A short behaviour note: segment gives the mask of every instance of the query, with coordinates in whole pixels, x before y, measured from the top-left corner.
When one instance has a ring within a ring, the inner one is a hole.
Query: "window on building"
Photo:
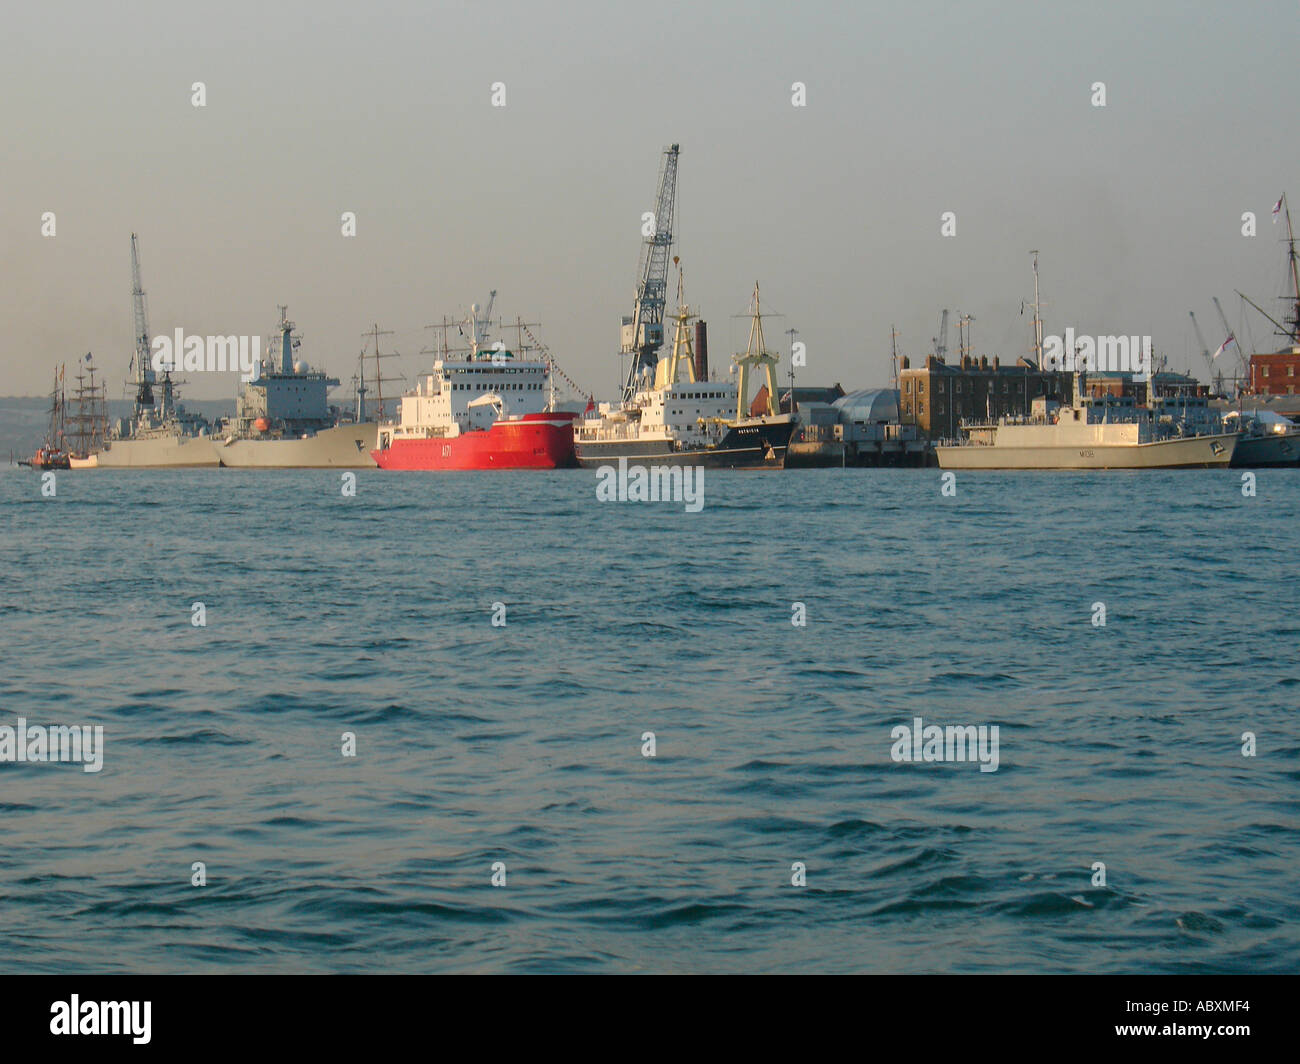
[[[925,384],[924,380],[919,380],[917,383],[917,391],[918,395],[923,394],[925,389]]]
[[[918,401],[917,406],[917,412],[918,416],[924,416],[924,405],[923,401]]]
[[[910,393],[912,389],[912,383],[910,379],[909,379],[904,382],[904,390],[906,393]]]

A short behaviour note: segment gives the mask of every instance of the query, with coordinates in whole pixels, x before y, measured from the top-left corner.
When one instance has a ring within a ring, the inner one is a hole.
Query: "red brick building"
[[[1262,395],[1300,395],[1300,345],[1278,353],[1251,355],[1249,366],[1249,392]]]

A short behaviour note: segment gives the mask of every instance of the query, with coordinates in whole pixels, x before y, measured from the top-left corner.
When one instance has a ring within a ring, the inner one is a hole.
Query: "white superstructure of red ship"
[[[406,470],[552,469],[575,465],[573,431],[574,413],[554,411],[549,362],[519,358],[501,343],[489,344],[487,331],[492,301],[481,318],[476,304],[461,330],[468,326],[470,349],[463,359],[445,356],[435,361],[431,372],[419,378],[415,389],[401,396],[398,419],[379,424],[377,449],[371,454],[381,469]]]

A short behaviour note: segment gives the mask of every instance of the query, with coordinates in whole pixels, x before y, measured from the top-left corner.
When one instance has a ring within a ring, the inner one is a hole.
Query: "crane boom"
[[[622,321],[621,352],[633,355],[624,387],[625,399],[635,390],[635,383],[646,369],[653,370],[662,344],[670,249],[673,243],[673,218],[679,145],[673,144],[664,150],[659,179],[655,213],[650,221],[650,233],[644,237],[639,270],[639,277],[633,316]]]
[[[1221,322],[1225,335],[1224,346],[1229,342],[1236,343],[1238,363],[1244,374],[1246,368],[1246,363],[1240,346],[1217,297],[1211,297]]]
[[[1212,357],[1195,317],[1194,312],[1189,311],[1189,315],[1196,339],[1201,349],[1201,352],[1209,369],[1212,379],[1214,374],[1214,367]]]
[[[945,358],[948,350],[948,334],[949,310],[944,307],[941,317],[941,325],[938,337],[935,342],[935,353],[941,360]]]

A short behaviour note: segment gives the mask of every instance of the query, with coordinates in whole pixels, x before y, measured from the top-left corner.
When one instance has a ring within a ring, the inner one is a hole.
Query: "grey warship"
[[[246,382],[237,400],[235,417],[222,423],[210,447],[215,459],[226,468],[374,468],[376,464],[370,453],[377,444],[377,422],[367,419],[361,406],[355,420],[329,404],[327,393],[341,382],[293,357],[300,341],[294,334],[295,324],[287,318],[287,307],[281,305],[277,344],[272,345],[273,357],[260,363],[258,376]]]
[[[82,467],[116,468],[216,467],[219,463],[212,450],[209,423],[199,415],[188,412],[179,402],[179,393],[169,368],[157,373],[152,367],[152,350],[145,295],[142,285],[137,238],[133,232],[131,240],[135,349],[131,364],[134,374],[134,397],[131,415],[116,422],[101,447],[79,463]]]

